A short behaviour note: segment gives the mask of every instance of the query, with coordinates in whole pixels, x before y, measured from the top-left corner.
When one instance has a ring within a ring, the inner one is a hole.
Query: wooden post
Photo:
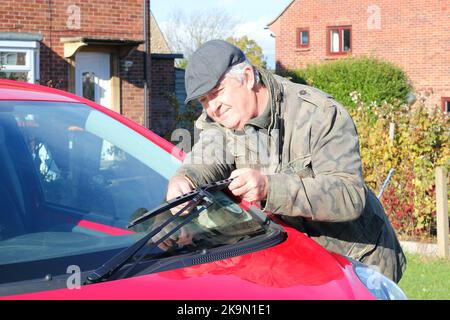
[[[390,122],[389,129],[389,139],[392,141],[394,141],[395,133],[395,123],[391,122]]]
[[[449,227],[448,204],[447,173],[445,167],[436,167],[436,200],[437,212],[436,210],[437,218],[437,236],[438,254],[440,257],[447,258],[449,257]]]

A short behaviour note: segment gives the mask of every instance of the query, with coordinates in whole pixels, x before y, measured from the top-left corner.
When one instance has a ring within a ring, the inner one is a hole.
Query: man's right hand
[[[188,179],[184,177],[177,176],[170,179],[166,196],[166,200],[169,200],[177,197],[181,195],[189,192],[193,190],[194,188]],[[185,206],[187,205],[187,203],[183,203],[178,206],[171,209],[172,214],[175,214]],[[188,213],[189,212],[185,212],[181,214],[184,215]]]

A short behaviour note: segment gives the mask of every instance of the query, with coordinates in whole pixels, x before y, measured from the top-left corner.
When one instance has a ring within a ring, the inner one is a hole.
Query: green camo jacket
[[[201,131],[200,137],[177,172],[177,176],[189,176],[197,185],[227,178],[234,169],[248,167],[258,169],[268,176],[269,183],[268,196],[263,206],[265,210],[278,215],[287,224],[305,233],[327,249],[377,267],[384,274],[395,281],[399,281],[406,267],[406,259],[395,234],[379,201],[364,182],[356,127],[346,109],[327,94],[312,87],[294,83],[263,70],[259,70],[263,84],[269,89],[269,103],[263,115],[249,121],[241,132],[224,128],[213,121],[204,112],[195,123]]]

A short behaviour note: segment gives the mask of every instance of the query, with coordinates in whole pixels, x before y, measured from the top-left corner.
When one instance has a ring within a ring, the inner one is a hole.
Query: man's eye
[[[216,88],[218,89],[214,90],[213,95],[217,96],[222,90],[223,92],[224,87],[220,87],[222,88]]]
[[[212,91],[207,95],[210,97],[216,97],[218,92],[218,90],[214,90]]]
[[[197,100],[201,103],[206,103],[208,99],[217,97],[217,95],[225,88],[223,87],[219,88],[215,88],[209,92],[206,96],[200,98]]]

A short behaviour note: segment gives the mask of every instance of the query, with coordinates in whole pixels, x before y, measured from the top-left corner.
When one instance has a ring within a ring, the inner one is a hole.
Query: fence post
[[[437,216],[437,236],[438,254],[440,257],[447,258],[449,257],[449,228],[448,205],[447,173],[445,167],[436,167],[436,204],[437,208],[436,212]]]
[[[394,141],[395,133],[395,124],[394,122],[390,122],[389,127],[389,137],[390,141]]]

